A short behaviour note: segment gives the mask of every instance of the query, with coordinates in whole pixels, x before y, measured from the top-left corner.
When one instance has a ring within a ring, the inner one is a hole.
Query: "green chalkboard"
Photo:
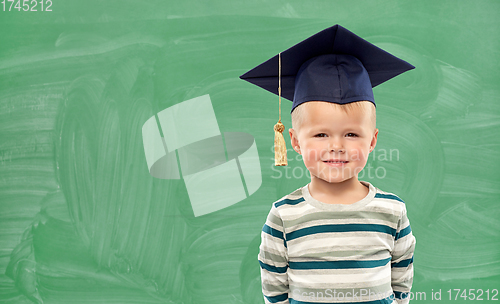
[[[404,199],[417,243],[413,292],[416,302],[462,303],[480,295],[488,303],[500,288],[500,1],[298,1],[229,1],[115,1],[7,1],[0,2],[0,302],[11,303],[263,303],[257,254],[262,227],[272,202],[309,182],[304,166],[295,153],[289,153],[289,167],[274,168],[272,148],[278,105],[277,97],[239,79],[239,75],[290,46],[329,26],[339,24],[417,67],[375,89],[379,141],[361,178]],[[289,128],[291,102],[283,101],[283,123]],[[203,97],[205,108],[192,107],[187,101]],[[221,174],[231,175],[231,188],[226,190]],[[162,141],[169,134],[177,134],[174,141]]]

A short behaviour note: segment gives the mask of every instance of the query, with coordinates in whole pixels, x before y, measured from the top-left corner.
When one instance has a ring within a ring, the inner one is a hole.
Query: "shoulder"
[[[406,208],[405,201],[399,196],[394,193],[390,192],[387,192],[375,187],[376,191],[375,196],[373,200],[374,203],[391,209],[397,214],[402,215],[406,213]]]
[[[384,200],[390,200],[391,202],[396,201],[400,203],[401,204],[405,204],[405,202],[397,195],[393,193],[383,191],[378,188],[376,188],[376,190],[375,199]]]
[[[281,209],[288,206],[293,206],[299,204],[304,201],[303,191],[303,187],[297,189],[291,193],[284,196],[274,202],[273,203],[273,208],[279,208]]]
[[[292,192],[293,193],[288,194],[273,202],[267,218],[267,223],[272,223],[278,226],[283,226],[284,216],[286,219],[286,214],[291,213],[286,210],[295,206],[300,205],[300,203],[304,202],[304,198],[302,194],[302,187]]]

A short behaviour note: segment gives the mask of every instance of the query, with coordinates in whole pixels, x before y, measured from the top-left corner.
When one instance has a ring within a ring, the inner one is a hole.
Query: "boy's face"
[[[294,150],[301,154],[305,165],[311,174],[311,181],[318,179],[331,183],[339,183],[353,178],[357,179],[358,174],[366,164],[369,153],[374,149],[377,140],[378,130],[372,126],[370,112],[375,109],[365,109],[367,111],[353,110],[348,114],[341,109],[326,102],[313,102],[305,103],[301,105],[302,117],[298,130],[289,129],[291,140]]]

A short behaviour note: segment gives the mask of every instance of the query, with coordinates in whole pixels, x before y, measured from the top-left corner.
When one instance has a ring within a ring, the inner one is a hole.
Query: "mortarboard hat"
[[[309,101],[323,101],[341,104],[364,100],[374,102],[372,88],[404,72],[415,68],[410,64],[394,56],[365,40],[339,25],[335,25],[320,32],[289,48],[281,53],[282,70],[281,75],[281,96],[293,102],[292,110],[302,103]],[[245,80],[278,95],[278,64],[279,59],[277,55],[239,77]]]
[[[281,96],[293,102],[292,111],[300,104],[310,101],[322,101],[343,104],[358,101],[370,101],[375,105],[372,88],[404,72],[415,68],[411,64],[394,56],[365,40],[339,25],[335,25],[320,32],[310,37],[275,56],[244,74],[240,78],[280,96],[280,107],[281,105]],[[280,166],[287,164],[285,143],[282,134],[284,127],[281,122],[281,106],[280,108],[280,118],[274,128],[275,132],[275,165]]]

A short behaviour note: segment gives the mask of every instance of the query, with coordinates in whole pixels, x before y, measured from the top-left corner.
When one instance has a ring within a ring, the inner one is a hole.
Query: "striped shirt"
[[[311,196],[307,185],[273,203],[272,207],[262,231],[260,250],[258,257],[261,268],[262,287],[265,303],[294,304],[331,303],[409,303],[408,297],[413,279],[413,254],[415,246],[415,239],[411,231],[404,202],[394,194],[381,191],[369,183],[362,181],[369,189],[368,195],[363,199],[350,205],[322,203]]]

